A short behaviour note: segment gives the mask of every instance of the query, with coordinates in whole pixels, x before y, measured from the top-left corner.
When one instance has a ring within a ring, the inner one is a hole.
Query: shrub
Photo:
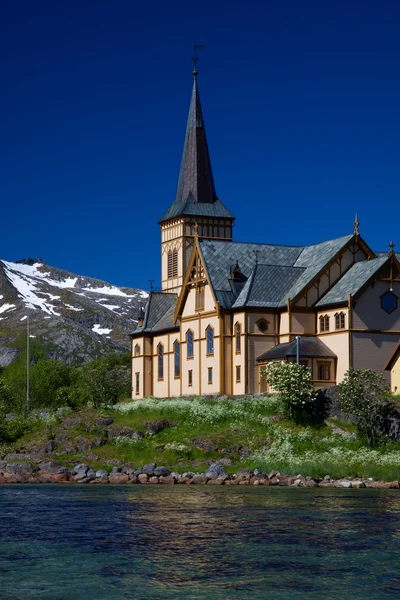
[[[317,394],[313,390],[311,371],[305,366],[290,362],[281,362],[268,364],[263,372],[266,376],[269,384],[281,399],[282,403],[284,416],[294,421],[298,424],[321,424],[324,420],[326,415],[323,399],[317,398]]]
[[[359,437],[362,440],[371,446],[376,446],[388,440],[385,430],[385,421],[388,415],[388,407],[387,403],[382,401],[382,397],[387,391],[387,383],[383,376],[370,370],[356,370],[351,368],[347,372],[344,379],[339,385],[339,400],[343,411],[354,417]]]

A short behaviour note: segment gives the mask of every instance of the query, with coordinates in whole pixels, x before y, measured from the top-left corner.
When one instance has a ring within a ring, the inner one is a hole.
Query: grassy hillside
[[[287,474],[322,477],[328,474],[333,478],[361,476],[387,480],[400,479],[400,443],[390,443],[375,451],[364,447],[355,435],[354,428],[343,423],[328,421],[327,425],[319,428],[301,427],[283,419],[279,400],[269,397],[250,397],[238,399],[186,399],[162,400],[150,399],[120,403],[109,409],[70,412],[63,416],[45,415],[46,419],[31,421],[29,429],[13,442],[2,446],[2,456],[16,451],[32,456],[51,456],[68,466],[78,461],[87,463],[94,467],[110,468],[121,463],[139,467],[154,462],[180,472],[189,471],[204,472],[211,461],[220,460],[229,474],[245,468],[257,468],[264,472],[275,469]]]

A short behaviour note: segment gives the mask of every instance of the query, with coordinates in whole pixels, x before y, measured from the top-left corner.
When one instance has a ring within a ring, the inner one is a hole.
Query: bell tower
[[[200,238],[231,241],[234,217],[217,196],[215,188],[198,88],[196,63],[198,59],[195,57],[193,75],[194,79],[179,177],[175,200],[159,222],[161,230],[161,275],[162,291],[180,293],[196,235]]]

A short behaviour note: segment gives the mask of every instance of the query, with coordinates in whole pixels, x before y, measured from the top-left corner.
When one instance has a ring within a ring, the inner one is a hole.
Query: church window
[[[214,331],[212,327],[208,326],[206,329],[207,355],[213,355],[214,353]]]
[[[134,351],[134,355],[136,356],[140,355],[140,346],[141,345],[137,344],[136,343]]]
[[[345,314],[342,312],[335,314],[335,329],[345,329]]]
[[[168,261],[167,276],[169,279],[172,278],[177,277],[178,273],[178,253],[177,249],[173,249],[168,251]]]
[[[329,320],[329,316],[327,315],[322,315],[319,317],[320,327],[320,332],[324,332],[329,331],[330,327]]]
[[[319,362],[318,365],[318,376],[319,380],[324,381],[329,381],[331,378],[331,367],[330,363],[326,362]]]
[[[194,336],[193,331],[189,330],[188,330],[186,335],[187,347],[187,358],[193,358],[194,356]]]
[[[208,369],[208,384],[212,384],[213,382],[213,369],[214,368],[210,367]]]
[[[239,365],[237,366],[236,367],[236,383],[240,383],[241,379],[241,366]]]
[[[261,319],[256,322],[258,328],[261,333],[265,333],[268,329],[268,323],[265,319]]]
[[[180,378],[180,342],[176,340],[173,345],[174,353],[174,377],[176,378]]]
[[[140,374],[141,373],[137,372],[135,374],[135,394],[138,395],[139,395],[140,385]]]
[[[204,304],[205,290],[204,286],[202,286],[196,288],[195,301],[195,310],[204,310]]]
[[[241,327],[240,323],[236,323],[235,326],[235,349],[236,353],[240,353],[241,351]]]
[[[398,299],[396,295],[391,291],[386,291],[380,298],[381,303],[381,307],[386,313],[390,314],[397,309],[397,303]]]
[[[157,347],[158,370],[158,380],[163,380],[164,378],[164,349],[163,344],[159,343]]]
[[[193,372],[192,370],[188,370],[188,386],[191,387],[192,387],[193,383]]]

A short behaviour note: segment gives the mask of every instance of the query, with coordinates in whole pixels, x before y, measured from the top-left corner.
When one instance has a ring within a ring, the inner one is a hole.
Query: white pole
[[[30,401],[29,394],[30,396],[29,382],[30,384],[29,376],[30,354],[30,349],[29,342],[30,338],[29,323],[29,314],[27,317],[27,329],[26,352],[26,406],[28,414],[29,412],[29,405]]]
[[[296,336],[296,363],[299,364],[300,364],[300,336]]]

